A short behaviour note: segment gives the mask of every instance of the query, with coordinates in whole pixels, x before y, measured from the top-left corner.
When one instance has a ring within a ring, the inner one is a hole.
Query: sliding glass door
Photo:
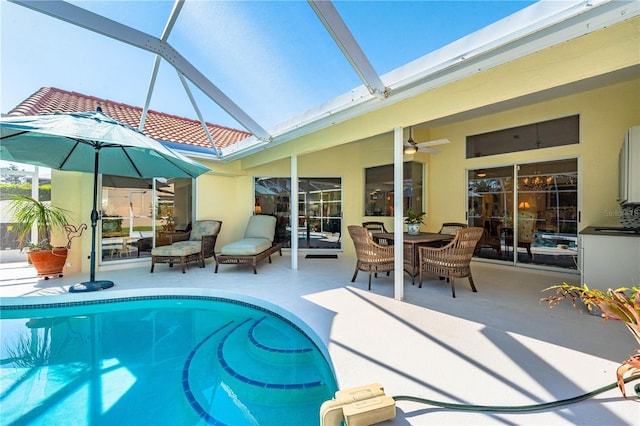
[[[468,217],[470,226],[479,226],[485,228],[485,233],[476,250],[476,256],[481,258],[502,260],[516,263],[541,265],[571,269],[577,269],[578,186],[577,159],[562,160],[536,163],[518,164],[511,166],[472,170],[468,170]]]
[[[512,223],[514,192],[514,166],[472,170],[468,170],[468,226],[481,227],[485,230],[482,240],[477,244],[476,256],[481,258],[507,260],[508,256],[505,249],[504,228]]]
[[[342,232],[342,201],[341,178],[325,177],[316,178],[300,178],[297,198],[298,206],[298,243],[300,249],[340,249]],[[284,247],[290,247],[291,193],[291,178],[279,178],[261,177],[255,179],[254,187],[255,193],[255,214],[274,214],[277,218],[276,241],[282,243]]]
[[[24,241],[20,241],[17,231],[19,227],[9,206],[14,195],[30,196],[43,202],[51,202],[51,169],[19,163],[0,161],[0,218],[0,263],[27,262],[26,250],[22,250],[31,242],[38,242],[38,237],[35,227]]]
[[[169,244],[171,233],[182,232],[190,229],[192,217],[192,179],[155,179],[155,188],[153,179],[142,179],[102,175],[101,225],[101,260],[106,261],[150,257],[152,247]]]

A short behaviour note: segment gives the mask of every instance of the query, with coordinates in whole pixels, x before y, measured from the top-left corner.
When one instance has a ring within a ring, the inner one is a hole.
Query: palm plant
[[[69,212],[62,208],[51,206],[50,203],[40,201],[28,196],[20,195],[15,195],[9,205],[9,210],[13,216],[14,220],[18,223],[17,230],[19,240],[22,244],[30,233],[33,226],[37,226],[38,240],[38,244],[30,244],[30,248],[37,248],[51,250],[53,247],[51,243],[51,235],[54,230],[62,230],[69,222],[68,218]]]
[[[570,300],[575,308],[579,307],[578,303],[583,303],[591,313],[597,308],[601,310],[605,319],[622,321],[640,345],[640,287],[609,289],[605,291],[597,289],[591,289],[585,284],[580,287],[562,283],[564,284],[550,287],[544,290],[556,290],[556,295],[541,299],[548,302],[550,307],[554,307],[563,300]],[[640,348],[632,355],[616,370],[618,387],[626,399],[626,394],[624,386],[625,374],[631,374],[640,373]]]
[[[407,211],[407,215],[404,221],[408,224],[424,224],[423,217],[425,215],[424,211],[423,213],[415,213],[412,209],[408,209]]]

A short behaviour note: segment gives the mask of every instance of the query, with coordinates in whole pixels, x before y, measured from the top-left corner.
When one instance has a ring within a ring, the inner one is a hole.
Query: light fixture
[[[415,142],[412,138],[412,127],[410,127],[410,133],[409,138],[406,143],[409,145],[405,145],[404,150],[404,154],[409,155],[415,154],[418,150],[417,144]]]
[[[482,178],[486,177],[487,174],[485,170],[483,169],[479,170],[478,171],[476,174],[477,177]]]
[[[405,146],[404,150],[404,154],[409,155],[415,154],[417,151],[418,150],[416,146],[412,145],[413,146]]]
[[[523,189],[527,190],[536,191],[543,191],[548,190],[549,186],[553,183],[553,177],[551,176],[544,177],[541,173],[537,166],[533,176],[529,177],[530,176],[524,177],[522,181]]]
[[[527,201],[523,201],[519,203],[518,208],[519,209],[529,209],[531,207],[529,202]]]

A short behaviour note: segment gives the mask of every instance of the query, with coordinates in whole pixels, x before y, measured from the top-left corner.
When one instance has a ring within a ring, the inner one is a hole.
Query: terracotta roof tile
[[[104,113],[135,128],[139,125],[142,109],[125,104],[55,88],[43,87],[9,112],[9,116],[24,115],[34,115],[57,112],[74,112],[95,111],[99,105]],[[143,132],[148,136],[158,140],[178,143],[189,146],[211,148],[210,143],[199,121],[149,110],[146,118]],[[221,149],[232,145],[250,136],[248,132],[218,125],[206,123],[217,149]]]

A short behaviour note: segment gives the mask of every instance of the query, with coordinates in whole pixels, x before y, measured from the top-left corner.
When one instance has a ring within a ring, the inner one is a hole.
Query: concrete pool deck
[[[88,274],[70,274],[58,279],[38,279],[33,268],[21,263],[3,264],[0,270],[0,301],[3,305],[93,298],[132,296],[140,294],[233,294],[240,298],[259,299],[285,310],[301,320],[328,349],[341,390],[376,382],[383,385],[388,396],[406,395],[460,404],[493,405],[530,405],[574,397],[613,383],[618,365],[637,349],[635,341],[622,324],[578,312],[567,303],[551,310],[540,299],[544,288],[563,282],[579,283],[579,275],[511,267],[479,262],[471,264],[478,293],[472,293],[465,279],[456,281],[456,299],[452,298],[449,285],[433,277],[419,289],[405,276],[405,301],[393,300],[393,276],[382,275],[372,280],[372,290],[368,292],[366,274],[360,273],[355,283],[350,283],[355,261],[341,255],[336,259],[299,259],[299,270],[290,270],[290,256],[272,256],[273,263],[260,262],[256,276],[248,266],[221,265],[218,274],[213,273],[215,265],[210,258],[203,270],[191,264],[184,275],[176,266],[157,265],[155,273],[149,273],[150,262],[113,266],[113,270],[99,271],[96,278],[114,280],[114,288],[95,293],[68,294],[69,286],[88,279]],[[579,403],[543,411],[515,413],[457,411],[414,402],[398,401],[395,419],[384,424],[393,425],[454,424],[535,424],[640,425],[640,401],[633,392],[633,384],[628,384],[626,401],[616,388]]]

